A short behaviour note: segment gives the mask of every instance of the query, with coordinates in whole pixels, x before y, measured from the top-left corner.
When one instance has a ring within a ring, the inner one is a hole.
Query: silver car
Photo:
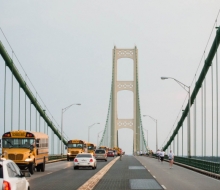
[[[90,153],[81,153],[77,154],[77,155],[74,160],[74,170],[77,169],[81,168],[79,167],[84,167],[85,169],[85,167],[89,168],[87,167],[94,169],[96,169],[97,165],[97,162],[94,156]]]
[[[97,149],[95,152],[95,156],[96,160],[103,160],[107,161],[107,154],[105,150],[103,149]]]

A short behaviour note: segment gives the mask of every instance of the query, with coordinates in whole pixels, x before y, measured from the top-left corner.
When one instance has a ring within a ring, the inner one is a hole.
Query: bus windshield
[[[94,146],[93,145],[89,145],[88,148],[88,150],[94,150]]]
[[[35,141],[35,139],[33,138],[3,138],[2,140],[2,144],[3,148],[30,148],[30,145],[34,145]]]
[[[68,148],[83,148],[83,144],[80,144],[76,143],[78,144],[75,143],[73,144],[68,144]]]

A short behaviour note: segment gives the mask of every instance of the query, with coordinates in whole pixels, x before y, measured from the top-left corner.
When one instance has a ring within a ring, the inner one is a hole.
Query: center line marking
[[[165,189],[167,188],[163,185],[160,185]]]

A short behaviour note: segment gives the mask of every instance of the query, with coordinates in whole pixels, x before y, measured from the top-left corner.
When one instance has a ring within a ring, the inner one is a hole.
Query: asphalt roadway
[[[139,160],[141,164],[145,166],[145,167],[161,185],[165,188],[169,190],[219,190],[220,188],[220,180],[215,179],[210,177],[193,171],[176,165],[175,164],[171,170],[167,161],[162,163],[157,161],[157,159],[144,156],[136,156],[136,159]],[[175,159],[174,157],[174,161],[175,163]]]
[[[94,170],[90,169],[84,169],[74,170],[73,167],[73,161],[63,161],[46,164],[45,171],[46,172],[36,172],[29,178],[27,178],[30,184],[30,189],[33,190],[64,190],[66,189],[73,190],[77,189],[82,185],[89,179],[94,175],[101,169],[111,161],[114,159],[109,157],[107,162],[103,161],[98,161],[97,164],[97,169]]]

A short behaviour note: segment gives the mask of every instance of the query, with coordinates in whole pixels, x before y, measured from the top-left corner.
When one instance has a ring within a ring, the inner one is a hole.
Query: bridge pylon
[[[133,49],[118,49],[114,46],[113,53],[113,76],[111,96],[112,97],[111,102],[111,147],[112,147],[118,146],[118,130],[122,128],[128,128],[133,130],[133,152],[136,153],[136,151],[140,150],[140,113],[138,89],[138,51],[136,47]],[[124,91],[122,90],[127,90],[133,92],[133,119],[122,119],[118,118],[117,107],[118,109],[117,95],[119,91]],[[133,60],[133,81],[119,81],[117,77],[117,71],[118,73],[117,66],[117,61],[122,58],[129,58]]]

